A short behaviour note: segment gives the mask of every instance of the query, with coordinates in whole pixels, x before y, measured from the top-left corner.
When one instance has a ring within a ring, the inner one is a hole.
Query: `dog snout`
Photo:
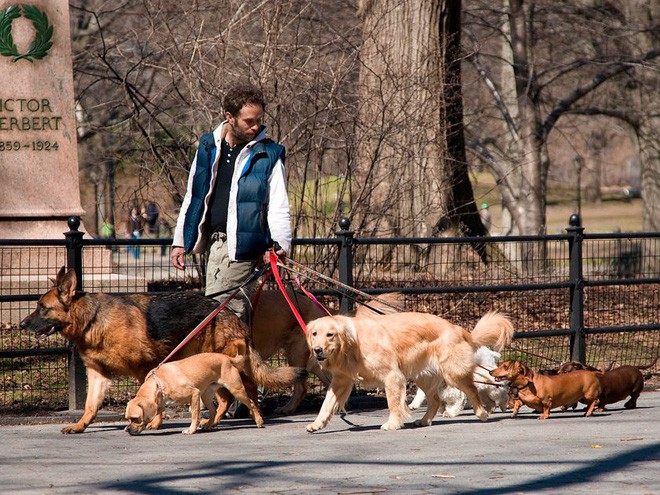
[[[324,351],[322,347],[317,346],[313,348],[314,353],[317,359],[323,359],[324,357]]]
[[[138,425],[136,425],[130,424],[125,427],[125,431],[129,433],[132,436],[136,436],[140,434],[142,430]]]

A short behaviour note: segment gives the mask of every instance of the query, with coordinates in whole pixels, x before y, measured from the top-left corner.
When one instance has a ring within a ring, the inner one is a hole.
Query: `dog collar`
[[[524,389],[529,387],[531,382],[528,381],[524,386],[520,387],[514,386],[512,385],[511,387],[516,390],[516,392]]]
[[[153,368],[147,375],[146,379],[153,378],[156,384],[157,390],[161,392],[161,395],[165,393],[163,384],[162,382],[156,374],[156,372],[157,368]]]

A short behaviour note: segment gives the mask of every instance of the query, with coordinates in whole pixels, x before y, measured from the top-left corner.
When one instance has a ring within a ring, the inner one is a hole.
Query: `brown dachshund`
[[[632,409],[636,408],[636,402],[644,387],[644,382],[642,374],[638,367],[632,366],[622,366],[613,370],[596,374],[602,389],[597,411],[604,411],[605,405],[618,402],[630,396],[630,399],[624,404],[624,408],[628,409]]]
[[[521,403],[541,413],[538,419],[547,419],[552,408],[571,405],[583,399],[589,406],[584,416],[590,416],[599,402],[599,396],[601,392],[601,386],[593,371],[576,371],[569,374],[550,376],[539,375],[521,362],[508,360],[489,373],[498,381],[507,381],[517,392],[518,401],[514,405],[513,417],[516,416]]]
[[[646,366],[631,366],[627,365],[614,369],[605,370],[603,365],[602,372],[597,373],[596,376],[600,383],[602,389],[598,404],[597,411],[603,411],[606,405],[616,403],[630,396],[630,399],[624,404],[624,408],[628,409],[632,409],[636,408],[637,400],[643,389],[644,383],[644,379],[640,370],[653,367],[658,360],[657,356],[652,363]],[[559,373],[569,372],[580,368],[575,365],[586,366],[579,363],[572,362],[564,365],[558,369]]]

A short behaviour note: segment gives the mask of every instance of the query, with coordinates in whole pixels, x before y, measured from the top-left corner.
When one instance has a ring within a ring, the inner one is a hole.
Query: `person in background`
[[[489,207],[487,203],[482,203],[481,208],[479,212],[482,223],[484,226],[487,233],[490,231],[491,223],[491,213]]]
[[[173,266],[184,270],[186,253],[207,253],[206,293],[221,301],[227,299],[235,287],[241,286],[259,262],[267,262],[270,250],[282,257],[289,249],[291,244],[290,209],[284,169],[285,148],[266,137],[267,128],[263,121],[266,103],[262,91],[250,84],[238,84],[228,90],[223,100],[225,120],[212,132],[201,137],[189,174],[186,191],[174,231],[171,258]],[[244,287],[240,297],[235,297],[227,306],[244,321],[250,323],[250,289]]]
[[[115,229],[110,217],[106,216],[101,226],[100,231],[100,238],[107,240],[115,239],[116,237]],[[116,245],[111,245],[105,246],[114,252],[116,249]]]
[[[101,226],[100,230],[101,238],[104,239],[115,239],[115,230],[110,218],[106,216]]]
[[[144,218],[139,214],[137,206],[133,206],[130,211],[126,224],[126,235],[127,239],[139,239],[142,237],[144,229]],[[139,245],[131,245],[127,247],[127,251],[131,252],[136,259],[140,257],[141,250]]]
[[[159,228],[158,224],[159,212],[158,208],[154,202],[148,202],[146,208],[143,208],[143,217],[145,221],[147,233],[149,234],[149,237],[154,238],[158,237],[159,233]]]

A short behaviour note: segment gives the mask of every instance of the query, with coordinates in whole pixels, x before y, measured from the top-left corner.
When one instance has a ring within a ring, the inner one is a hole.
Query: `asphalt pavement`
[[[580,412],[553,412],[547,421],[536,420],[537,414],[525,408],[520,416],[512,419],[509,413],[494,413],[487,422],[480,422],[470,410],[452,419],[437,417],[432,426],[391,432],[378,429],[388,416],[383,402],[354,402],[349,414],[334,417],[327,428],[315,434],[306,433],[305,427],[316,415],[307,413],[286,417],[267,417],[264,429],[257,429],[250,419],[224,420],[216,430],[192,435],[180,434],[188,424],[183,418],[165,421],[163,429],[131,437],[124,430],[125,422],[102,421],[92,424],[83,435],[64,435],[59,432],[69,418],[63,417],[55,423],[0,426],[0,492],[17,495],[38,494],[167,494],[190,493],[209,494],[231,493],[250,494],[391,494],[534,494],[538,493],[603,494],[660,494],[660,392],[643,392],[636,410],[625,410],[620,403],[587,419]],[[413,419],[423,416],[423,410],[412,412]]]

